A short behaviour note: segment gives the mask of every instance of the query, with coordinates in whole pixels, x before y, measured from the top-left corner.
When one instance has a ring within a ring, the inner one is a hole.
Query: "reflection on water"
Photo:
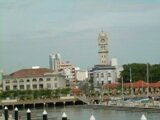
[[[65,112],[70,120],[89,120],[90,116],[93,114],[96,119],[97,120],[140,120],[142,114],[146,114],[145,115],[147,118],[147,120],[159,120],[160,116],[160,114],[158,113],[145,112],[141,112],[123,111],[112,110],[96,109],[86,108],[75,106],[71,106],[73,107],[57,108],[49,108],[47,109],[48,115],[48,119],[51,120],[61,120],[62,113]],[[35,110],[31,110],[31,115],[33,120],[42,120],[42,117],[43,109],[37,109]],[[19,116],[24,120],[26,119],[26,111],[28,110],[19,110]],[[14,111],[9,111],[10,114],[14,114]],[[13,116],[14,118],[14,115]]]

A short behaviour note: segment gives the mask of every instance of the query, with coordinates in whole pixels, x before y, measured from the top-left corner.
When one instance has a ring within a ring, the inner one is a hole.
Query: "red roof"
[[[149,86],[151,87],[155,87],[156,88],[160,87],[160,81],[159,81],[155,83],[150,83]]]
[[[70,90],[73,91],[71,92],[76,94],[81,92],[82,91],[78,88],[74,88]]]
[[[139,80],[139,81],[132,83],[134,88],[135,88],[148,87],[149,84],[143,81],[144,80]]]
[[[38,76],[42,76],[46,73],[50,73],[53,71],[47,68],[38,68],[36,69],[23,69],[10,74],[9,77],[18,78],[31,77]]]
[[[119,84],[120,83],[112,83],[110,84],[105,84],[104,87],[107,88],[117,88]]]
[[[143,88],[148,87],[153,87],[157,88],[160,87],[160,81],[156,83],[147,83],[142,80],[139,80],[139,81],[132,83],[124,83],[123,86],[126,87],[131,87],[132,86],[134,88],[140,88],[145,87]],[[119,85],[123,85],[120,83],[112,83],[110,84],[105,84],[104,87],[107,88],[111,88],[111,89],[119,87],[117,86]]]

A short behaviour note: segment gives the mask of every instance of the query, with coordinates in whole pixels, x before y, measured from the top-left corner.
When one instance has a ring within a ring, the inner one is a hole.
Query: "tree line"
[[[124,82],[130,82],[130,78],[132,81],[133,82],[135,82],[139,80],[145,80],[143,81],[147,82],[147,75],[148,77],[148,81],[151,82],[156,82],[160,81],[160,64],[156,64],[150,65],[152,64],[137,63],[134,63],[130,64],[125,64],[123,65],[123,69],[121,73],[120,74],[122,79],[123,77]],[[148,76],[147,74],[148,71]]]
[[[37,90],[24,90],[26,91],[19,90],[3,91],[0,92],[0,99],[7,99],[7,98],[11,99],[26,100],[41,99],[48,99],[59,98],[61,96],[67,96],[65,95],[70,94],[70,88],[65,88],[63,89],[59,89],[51,90],[47,89]]]

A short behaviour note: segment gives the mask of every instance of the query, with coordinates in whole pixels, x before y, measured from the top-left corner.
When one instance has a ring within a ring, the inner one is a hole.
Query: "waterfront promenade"
[[[109,99],[103,98],[103,100],[98,97],[86,98],[88,97],[83,96],[79,97],[75,96],[69,96],[67,97],[63,97],[51,99],[45,99],[33,100],[29,100],[21,101],[23,100],[15,101],[9,100],[4,101],[0,101],[0,108],[3,109],[6,105],[9,109],[13,109],[16,107],[20,109],[24,109],[33,108],[33,109],[40,108],[54,107],[61,106],[78,105],[82,105],[82,107],[95,108],[109,109],[122,110],[148,110],[159,111],[160,113],[160,101],[150,100],[146,102],[128,102],[124,101],[118,97],[113,97]],[[85,104],[87,105],[84,105]]]

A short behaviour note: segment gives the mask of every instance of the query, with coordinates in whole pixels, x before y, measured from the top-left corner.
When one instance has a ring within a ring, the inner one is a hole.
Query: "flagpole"
[[[124,80],[123,82],[123,76],[122,79],[122,98],[124,102],[124,95],[123,92],[124,94],[123,84]]]

